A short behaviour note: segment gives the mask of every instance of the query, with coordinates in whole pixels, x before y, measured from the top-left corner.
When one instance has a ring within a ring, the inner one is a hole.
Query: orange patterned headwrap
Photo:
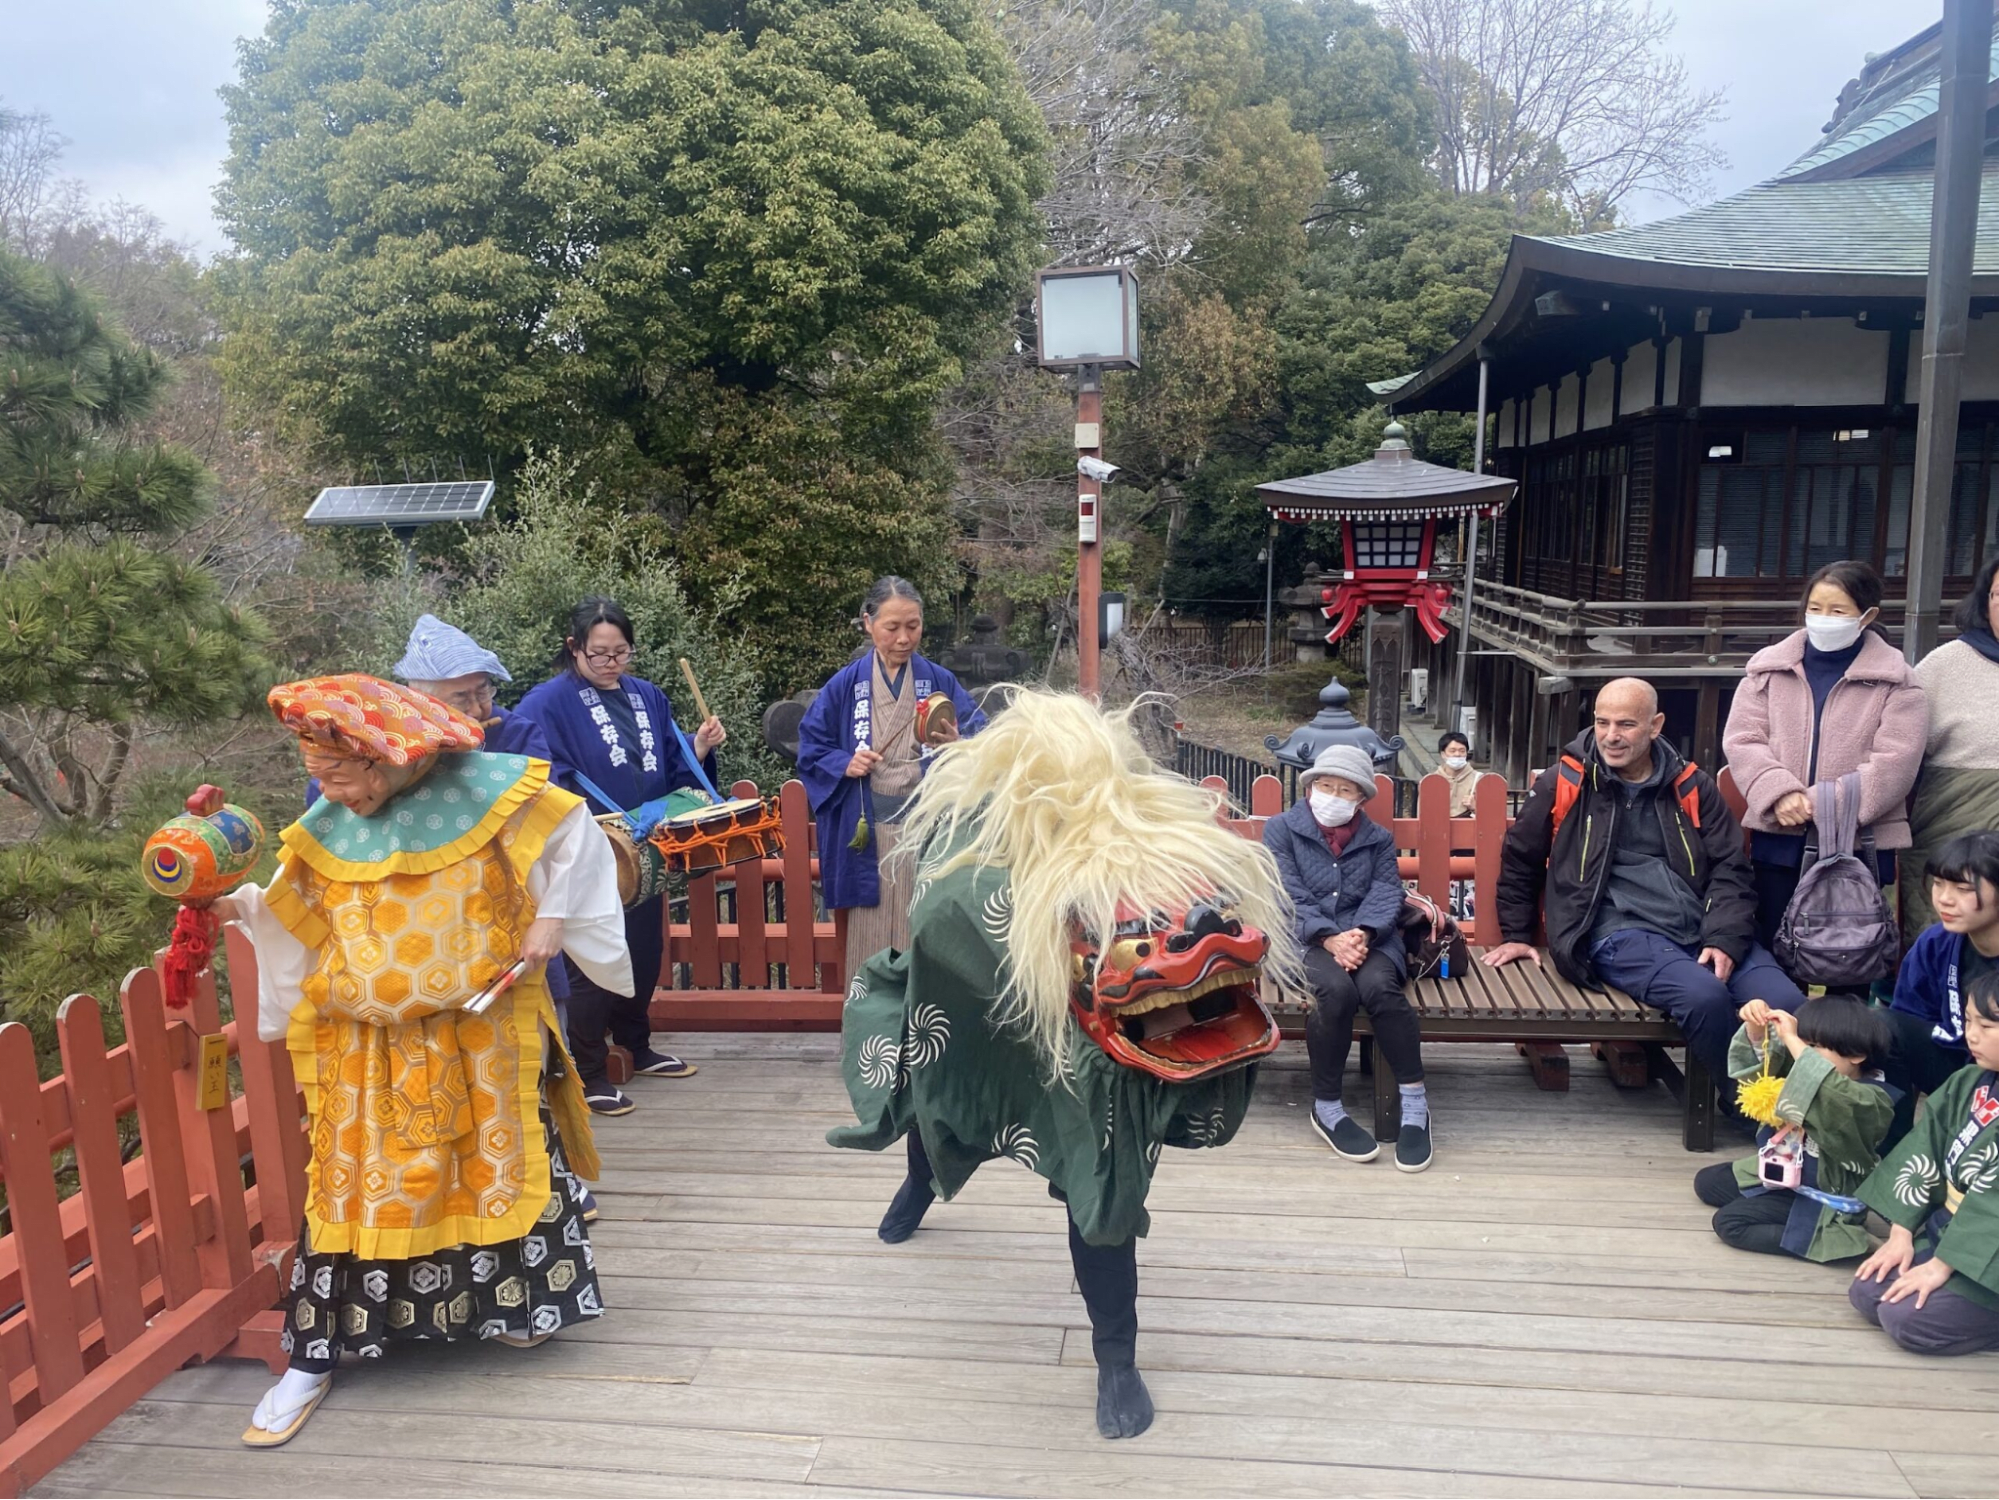
[[[281,724],[310,748],[405,767],[440,753],[478,750],[483,744],[484,732],[479,724],[426,693],[361,674],[345,674],[286,683],[272,689],[267,701]]]

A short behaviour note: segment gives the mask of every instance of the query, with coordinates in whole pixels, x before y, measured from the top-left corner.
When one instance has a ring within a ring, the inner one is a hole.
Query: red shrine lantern
[[[1451,602],[1451,587],[1431,577],[1439,518],[1493,516],[1513,497],[1514,481],[1447,468],[1415,459],[1399,423],[1389,423],[1382,444],[1371,459],[1337,470],[1257,486],[1274,520],[1293,522],[1338,521],[1342,530],[1344,565],[1337,582],[1321,589],[1322,613],[1333,622],[1326,639],[1330,645],[1345,637],[1369,607],[1392,612],[1411,607],[1431,641],[1440,643],[1448,632],[1442,617]]]
[[[1326,640],[1337,643],[1358,620],[1364,607],[1415,608],[1420,625],[1435,643],[1448,633],[1441,617],[1451,598],[1448,586],[1428,579],[1435,546],[1437,517],[1429,516],[1418,519],[1348,518],[1341,521],[1346,564],[1341,583],[1321,590],[1323,613],[1334,622]]]

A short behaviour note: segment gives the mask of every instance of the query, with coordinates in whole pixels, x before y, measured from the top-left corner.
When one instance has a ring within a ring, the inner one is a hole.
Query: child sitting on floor
[[[1954,1355],[1999,1348],[1999,976],[1985,974],[1965,987],[1961,1031],[1971,1062],[1929,1095],[1921,1120],[1900,1145],[1887,1154],[1859,1190],[1861,1198],[1892,1225],[1888,1240],[1859,1267],[1848,1292],[1853,1306],[1903,1348],[1919,1353]]]
[[[1963,993],[1980,974],[1999,973],[1999,833],[1982,830],[1956,836],[1942,846],[1928,864],[1929,894],[1940,921],[1920,933],[1903,959],[1896,981],[1890,1021],[1895,1043],[1884,1067],[1889,1084],[1902,1093],[1886,1146],[1894,1146],[1911,1128],[1918,1096],[1932,1093],[1970,1061],[1963,1042]]]
[[[1769,1071],[1785,1080],[1774,1110],[1785,1125],[1760,1129],[1758,1155],[1702,1168],[1694,1180],[1698,1197],[1716,1210],[1712,1224],[1719,1237],[1735,1248],[1825,1262],[1865,1255],[1871,1244],[1864,1227],[1865,1207],[1854,1194],[1875,1165],[1893,1114],[1893,1099],[1877,1070],[1890,1045],[1891,1030],[1883,1017],[1852,997],[1811,998],[1793,1015],[1753,999],[1738,1013],[1743,1023],[1730,1044],[1729,1071],[1739,1081],[1762,1073],[1771,1032],[1777,1044],[1769,1048]]]

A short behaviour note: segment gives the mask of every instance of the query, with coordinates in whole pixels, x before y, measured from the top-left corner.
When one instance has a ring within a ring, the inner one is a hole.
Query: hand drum
[[[949,742],[958,725],[958,719],[954,703],[948,695],[937,693],[930,696],[917,705],[915,717],[915,734],[919,743],[934,746]]]

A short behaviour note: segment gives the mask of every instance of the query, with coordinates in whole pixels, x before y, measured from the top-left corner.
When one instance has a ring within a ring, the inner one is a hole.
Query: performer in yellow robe
[[[263,1448],[290,1440],[324,1397],[341,1350],[379,1357],[389,1340],[492,1338],[525,1348],[602,1311],[577,1175],[598,1175],[588,1119],[542,972],[559,951],[607,990],[633,989],[611,847],[579,798],[551,784],[546,760],[480,753],[480,726],[425,693],[352,674],[287,684],[269,694],[274,713],[297,736],[323,797],[281,835],[280,867],[268,887],[243,886],[216,905],[249,929],[259,957],[258,1031],[265,1040],[285,1038],[308,1103],[312,1148],[304,1231],[293,1269],[285,1342],[291,1367],[258,1406],[243,1441]],[[487,1008],[465,1009],[520,962],[527,966]]]

